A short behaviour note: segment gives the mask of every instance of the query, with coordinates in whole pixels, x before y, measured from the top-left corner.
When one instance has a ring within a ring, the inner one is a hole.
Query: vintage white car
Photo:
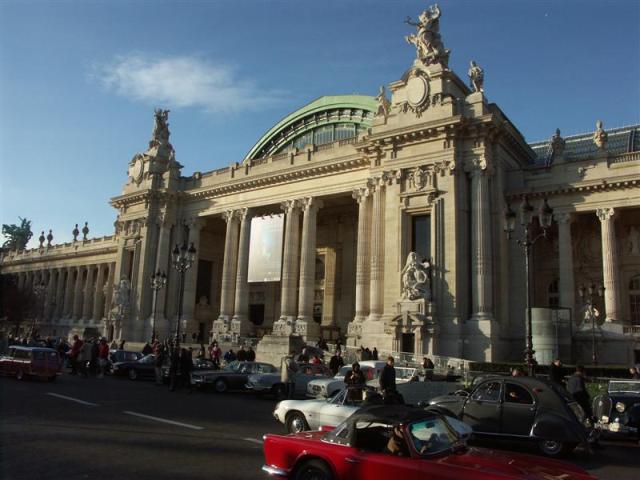
[[[272,394],[278,398],[284,397],[285,387],[281,380],[281,375],[279,371],[275,373],[266,373],[249,375],[245,388],[256,393]],[[321,378],[331,378],[331,372],[325,364],[297,364],[297,371],[294,375],[294,387],[295,389],[294,396],[305,396],[307,389],[308,382]]]
[[[296,433],[307,430],[316,430],[323,426],[334,426],[339,424],[362,406],[362,399],[354,400],[352,395],[348,395],[348,388],[343,388],[340,392],[328,399],[303,400],[285,400],[278,403],[273,413],[276,420],[284,424],[290,433]],[[366,390],[374,390],[369,387],[365,387]]]
[[[333,396],[338,391],[346,387],[344,381],[345,375],[351,370],[352,366],[344,365],[334,377],[328,378],[314,379],[307,384],[307,396],[315,398],[324,398]],[[379,387],[379,376],[387,362],[381,361],[368,360],[359,362],[360,367],[364,374],[367,381],[367,385],[377,388]],[[408,382],[417,377],[418,373],[417,368],[399,367],[395,367],[396,373],[396,383],[399,384]]]

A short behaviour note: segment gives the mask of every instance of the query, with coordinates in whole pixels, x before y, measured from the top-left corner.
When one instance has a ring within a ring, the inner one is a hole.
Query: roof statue
[[[417,33],[406,36],[405,40],[416,47],[417,58],[426,66],[434,64],[441,64],[444,68],[448,68],[449,50],[445,49],[439,32],[439,19],[441,15],[441,11],[437,3],[435,4],[419,15],[417,22],[413,22],[409,16],[404,22],[417,28]]]
[[[596,123],[596,130],[593,135],[593,140],[599,150],[605,150],[607,146],[608,136],[606,132],[603,127],[603,123],[600,119]]]
[[[168,127],[168,118],[169,110],[163,110],[157,107],[154,111],[155,122],[152,134],[152,138],[149,145],[150,148],[161,145],[169,145],[169,137],[170,133]]]
[[[389,114],[390,108],[390,102],[386,96],[386,91],[384,85],[380,87],[379,94],[375,98],[377,103],[376,116],[383,115],[386,121]]]
[[[470,80],[470,86],[474,92],[484,92],[483,86],[484,82],[484,70],[474,61],[470,61],[470,68],[468,73]]]
[[[556,129],[555,133],[550,140],[549,143],[548,151],[545,163],[545,166],[549,166],[553,163],[554,159],[562,156],[565,148],[565,140],[561,137],[560,133],[560,129]]]

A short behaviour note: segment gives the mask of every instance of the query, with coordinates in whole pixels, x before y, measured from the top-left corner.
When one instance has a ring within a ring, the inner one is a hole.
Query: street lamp
[[[604,296],[604,286],[600,284],[597,286],[593,283],[587,288],[581,285],[578,290],[579,296],[586,301],[585,311],[591,322],[592,344],[592,364],[597,366],[597,349],[595,329],[595,318],[599,315],[594,305],[594,298],[599,298]]]
[[[46,287],[44,280],[36,284],[33,288],[34,293],[38,301],[38,306],[40,311],[38,315],[44,316],[44,302]],[[36,322],[36,315],[34,314],[31,327],[30,337],[34,337],[33,336],[35,332]]]
[[[150,275],[150,279],[151,287],[154,293],[153,305],[152,328],[152,336],[151,343],[153,344],[155,340],[156,336],[156,331],[155,327],[156,321],[157,301],[158,291],[166,286],[167,282],[167,277],[165,271],[161,272],[158,270],[157,272]]]
[[[553,211],[545,199],[538,212],[538,217],[542,232],[537,235],[533,238],[530,238],[530,228],[532,224],[534,215],[534,207],[530,205],[526,196],[524,196],[519,208],[520,212],[520,224],[524,230],[522,236],[516,239],[518,245],[522,247],[525,258],[525,273],[526,277],[525,281],[526,297],[526,347],[524,352],[529,376],[533,376],[535,363],[534,356],[535,352],[533,348],[530,288],[530,267],[532,246],[542,237],[546,238],[548,230],[553,222]],[[509,239],[511,239],[515,231],[515,226],[517,215],[508,205],[505,214],[505,224],[504,229]]]
[[[196,259],[196,250],[192,242],[188,249],[185,241],[180,248],[177,244],[172,252],[172,262],[173,266],[180,274],[178,305],[178,314],[176,324],[175,336],[171,364],[171,388],[174,388],[175,384],[180,341],[180,328],[184,290],[184,286],[185,272],[191,268]]]

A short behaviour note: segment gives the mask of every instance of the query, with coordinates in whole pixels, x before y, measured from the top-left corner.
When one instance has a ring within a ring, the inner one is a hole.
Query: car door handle
[[[353,463],[351,464],[359,463],[360,461],[359,459],[352,457],[345,457],[345,461],[348,463]]]

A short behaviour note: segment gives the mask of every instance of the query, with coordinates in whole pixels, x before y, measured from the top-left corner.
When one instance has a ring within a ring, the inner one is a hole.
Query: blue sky
[[[408,15],[414,18],[430,3],[422,1],[372,0],[193,1],[131,0],[80,1],[0,0],[0,223],[18,223],[19,216],[33,220],[33,247],[41,230],[53,229],[55,243],[70,240],[74,224],[88,221],[92,236],[111,234],[116,214],[107,201],[122,191],[129,159],[145,149],[152,129],[154,105],[170,109],[171,140],[185,174],[219,168],[242,159],[259,137],[282,117],[320,96],[352,93],[376,95],[380,85],[399,79],[412,62],[416,52],[402,38],[413,30],[402,22]],[[441,32],[445,46],[451,50],[450,67],[466,80],[469,59],[476,60],[485,70],[485,91],[489,100],[498,104],[530,142],[548,138],[558,126],[564,136],[593,131],[596,119],[603,119],[606,128],[640,123],[640,3],[636,1],[500,1],[441,1]]]

